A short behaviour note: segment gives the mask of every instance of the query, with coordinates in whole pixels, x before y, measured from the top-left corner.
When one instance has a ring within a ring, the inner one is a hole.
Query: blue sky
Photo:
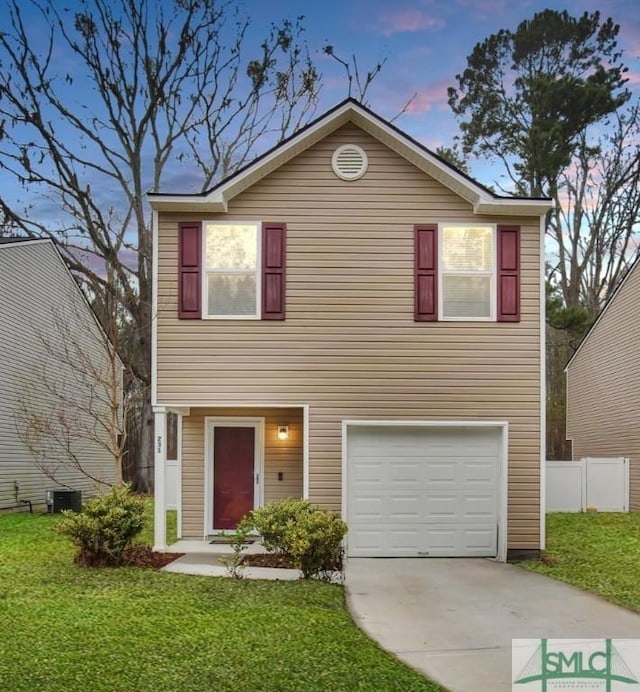
[[[561,3],[532,0],[380,0],[324,0],[317,2],[306,0],[246,0],[240,5],[252,19],[252,28],[248,38],[256,45],[265,34],[271,21],[303,15],[310,49],[324,76],[318,115],[346,96],[346,80],[340,67],[329,57],[322,53],[322,47],[328,43],[334,46],[336,53],[345,59],[355,53],[363,70],[373,67],[377,61],[386,58],[387,62],[368,94],[369,105],[385,118],[393,118],[415,93],[410,109],[394,123],[430,148],[452,143],[459,127],[447,103],[447,87],[455,85],[455,75],[464,69],[467,57],[476,43],[502,28],[515,29],[522,20],[547,7],[568,11],[574,16],[599,9],[604,17],[611,16],[621,27],[619,42],[630,70],[630,86],[638,96],[640,92],[640,13],[637,0],[573,0]],[[500,169],[472,160],[471,173],[482,182],[490,185],[500,178]],[[0,170],[0,188],[7,197],[14,191],[20,196],[14,180]],[[76,85],[73,97],[80,105],[91,107],[91,90],[78,89]],[[71,55],[58,54],[55,59],[61,71],[74,70]],[[73,10],[77,5],[76,0],[58,0],[59,6]],[[46,201],[40,198],[37,203],[40,212],[52,212]]]
[[[265,23],[272,17],[304,15],[310,47],[314,50],[328,41],[343,58],[354,52],[364,67],[371,66],[380,58],[387,57],[387,63],[376,79],[369,95],[370,106],[384,117],[393,118],[412,95],[417,94],[408,111],[395,122],[399,127],[431,148],[444,144],[450,145],[459,128],[447,102],[447,87],[455,85],[455,75],[464,70],[467,56],[476,44],[502,28],[515,29],[521,21],[546,8],[566,10],[574,16],[599,10],[604,18],[610,16],[620,25],[619,46],[624,49],[626,63],[630,69],[630,85],[637,95],[640,91],[640,6],[637,0],[574,0],[570,2],[548,2],[533,0],[416,0],[350,0],[346,2],[330,0],[314,3],[303,0],[274,0],[268,3],[254,0],[245,4],[256,25]],[[320,110],[327,108],[345,96],[345,83],[326,57],[320,57],[320,63],[325,65],[325,86],[322,92]],[[481,178],[492,173],[472,161],[472,169]]]
[[[454,84],[454,76],[464,68],[466,57],[476,43],[500,28],[512,27],[544,5],[527,1],[512,3],[495,0],[410,0],[395,2],[355,0],[347,3],[330,0],[317,5],[281,0],[269,4],[274,14],[300,11],[304,13],[310,44],[314,46],[328,40],[344,58],[354,52],[363,66],[373,65],[379,58],[386,57],[388,61],[370,93],[371,106],[384,117],[393,117],[413,94],[417,94],[410,113],[402,117],[400,125],[433,146],[448,141],[456,129],[446,99],[446,88]],[[344,84],[328,65],[326,69],[333,71],[324,88],[323,101],[328,104],[344,96]],[[249,2],[247,6],[255,19],[261,18],[260,2]],[[520,8],[513,10],[514,3]]]

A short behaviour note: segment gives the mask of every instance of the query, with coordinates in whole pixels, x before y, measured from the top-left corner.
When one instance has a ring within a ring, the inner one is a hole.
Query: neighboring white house
[[[0,511],[19,507],[22,500],[44,505],[47,489],[66,488],[83,491],[83,498],[95,494],[100,482],[113,483],[116,479],[116,466],[109,450],[108,418],[110,414],[107,395],[95,381],[98,372],[106,373],[110,363],[106,339],[95,316],[55,246],[51,240],[2,238],[0,242]],[[70,454],[76,460],[67,464],[62,447],[68,443]],[[121,396],[122,370],[119,362],[116,375]],[[88,366],[96,369],[91,378],[87,376]]]

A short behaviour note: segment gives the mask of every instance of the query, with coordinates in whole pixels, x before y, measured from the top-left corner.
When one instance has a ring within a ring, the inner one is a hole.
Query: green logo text
[[[606,692],[611,692],[613,681],[630,684],[638,684],[632,672],[613,644],[611,639],[604,639],[604,649],[592,651],[583,651],[574,646],[568,651],[566,646],[564,650],[551,650],[547,639],[542,639],[540,644],[515,681],[516,685],[540,681],[542,692],[547,692],[547,682],[554,680],[579,679],[604,681],[606,685]]]

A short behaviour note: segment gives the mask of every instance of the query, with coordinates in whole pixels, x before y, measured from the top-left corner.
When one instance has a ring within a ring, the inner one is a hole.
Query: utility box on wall
[[[65,489],[59,490],[48,490],[46,494],[46,499],[47,509],[49,513],[57,513],[68,509],[77,512],[81,512],[82,504],[81,491],[76,491]]]

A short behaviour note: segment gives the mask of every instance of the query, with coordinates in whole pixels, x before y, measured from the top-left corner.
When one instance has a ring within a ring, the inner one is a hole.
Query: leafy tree
[[[618,26],[609,18],[601,22],[599,12],[585,13],[577,20],[566,12],[547,9],[522,22],[514,32],[504,29],[476,45],[467,60],[467,68],[457,76],[458,88],[449,88],[449,103],[455,114],[461,118],[463,151],[481,156],[496,157],[503,162],[511,178],[521,192],[535,196],[553,194],[561,171],[569,164],[580,137],[589,125],[600,121],[629,100],[631,94],[624,88],[626,68],[617,49]]]
[[[6,189],[0,199],[2,225],[31,236],[51,237],[59,243],[69,266],[97,303],[117,306],[127,330],[123,356],[132,374],[131,391],[138,395],[138,417],[142,430],[140,448],[129,453],[138,461],[137,487],[148,488],[152,481],[152,415],[149,398],[151,370],[151,284],[152,238],[145,192],[166,186],[202,191],[252,158],[260,147],[277,142],[309,120],[316,106],[320,77],[307,49],[301,18],[274,23],[262,40],[252,43],[249,20],[232,0],[173,0],[157,3],[152,0],[79,0],[70,10],[55,0],[7,0],[0,37],[0,170],[24,191],[22,199],[11,199]]]
[[[437,148],[434,152],[442,159],[451,164],[464,173],[469,174],[469,167],[468,162],[464,154],[460,150],[456,143],[453,147],[449,147],[442,145]]]
[[[589,327],[593,321],[593,316],[589,310],[581,306],[571,306],[567,307],[564,301],[558,285],[546,280],[546,321],[548,326],[558,330],[564,330],[571,334],[579,340]],[[546,273],[551,274],[548,262],[546,265]]]
[[[464,72],[456,77],[458,87],[449,89],[449,104],[461,121],[463,152],[500,160],[516,193],[535,196],[550,195],[556,206],[547,216],[549,293],[547,299],[547,441],[549,458],[566,458],[564,367],[592,321],[636,255],[640,204],[639,106],[631,104],[622,53],[617,46],[619,27],[611,18],[602,21],[598,11],[573,18],[565,11],[545,10],[520,24],[515,31],[501,30],[474,47]]]
[[[546,411],[546,446],[548,459],[570,459],[572,450],[566,439],[566,382],[563,369],[593,321],[592,313],[583,307],[567,307],[558,286],[546,281]]]
[[[547,229],[553,261],[549,268],[567,309],[585,307],[595,316],[637,254],[635,237],[640,219],[640,103],[631,104],[622,52],[617,49],[618,25],[610,18],[601,21],[600,12],[586,13],[575,19],[565,11],[545,10],[518,25],[516,31],[502,30],[476,45],[467,61],[467,69],[456,77],[458,88],[449,88],[449,103],[461,122],[463,152],[496,158],[502,162],[516,192],[527,195],[550,195],[556,208],[547,215]]]

